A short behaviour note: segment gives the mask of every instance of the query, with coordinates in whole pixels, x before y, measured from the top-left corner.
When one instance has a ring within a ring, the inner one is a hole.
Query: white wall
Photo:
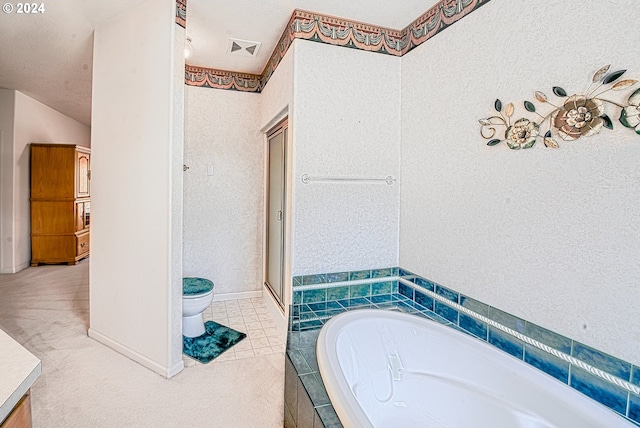
[[[16,272],[14,244],[14,227],[13,223],[14,213],[14,149],[13,145],[15,102],[15,91],[6,89],[0,89],[0,274]]]
[[[385,177],[390,175],[399,179],[401,63],[400,58],[305,41],[297,41],[294,56],[293,173],[292,275],[297,275],[395,266],[398,262],[399,181],[390,186],[384,183],[338,183],[316,182],[305,184],[301,182],[302,175],[337,177]]]
[[[182,292],[181,247],[175,242],[181,231],[181,212],[178,207],[181,197],[178,193],[182,185],[181,126],[183,102],[180,98],[181,84],[175,74],[183,68],[184,60],[176,43],[183,47],[183,37],[175,35],[185,31],[174,23],[175,4],[173,0],[149,0],[110,21],[95,31],[93,79],[92,124],[92,243],[90,293],[90,335],[164,376],[171,376],[182,369],[181,348],[181,302],[178,297]]]
[[[640,78],[640,59],[636,45],[623,42],[637,33],[637,0],[619,0],[614,8],[608,2],[589,2],[588,8],[577,8],[567,2],[533,2],[522,0],[494,0],[402,58],[402,183],[400,245],[400,266],[475,298],[639,365],[640,320],[637,316],[640,270],[640,138],[617,121],[619,110],[608,108],[616,130],[602,130],[599,135],[561,144],[560,150],[537,148],[513,152],[504,145],[489,148],[479,134],[478,119],[491,115],[495,98],[516,103],[518,117],[525,113],[521,102],[540,89],[555,101],[550,87],[560,85],[572,93],[585,90],[594,72],[603,65],[629,69],[628,78]],[[549,110],[537,103],[541,112]]]
[[[3,243],[11,239],[12,249],[5,252],[3,247],[3,254],[2,273],[14,273],[28,266],[31,258],[30,225],[30,165],[29,144],[34,142],[43,143],[55,143],[76,144],[90,147],[90,127],[70,118],[47,106],[17,91],[2,90],[5,94],[4,99],[13,98],[13,140],[11,156],[3,154],[3,173],[11,174],[13,182],[2,180],[3,193],[12,194],[12,203],[3,204],[3,222],[12,223],[12,234],[3,237]],[[4,144],[10,144],[11,137],[8,133],[3,138],[9,138]]]
[[[262,239],[264,224],[264,137],[259,127],[260,95],[187,86],[185,163],[190,168],[184,174],[184,275],[204,277],[214,281],[216,296],[261,292],[263,264]],[[206,174],[209,167],[213,169],[213,175]]]

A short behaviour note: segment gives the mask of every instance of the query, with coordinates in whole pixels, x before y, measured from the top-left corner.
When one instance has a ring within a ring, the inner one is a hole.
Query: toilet
[[[183,278],[182,319],[182,326],[183,335],[191,338],[200,336],[205,333],[205,329],[203,320],[202,313],[211,303],[213,299],[213,282],[207,279],[192,277]]]

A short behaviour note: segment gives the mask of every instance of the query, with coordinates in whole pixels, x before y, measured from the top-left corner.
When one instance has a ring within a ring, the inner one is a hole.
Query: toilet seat
[[[212,281],[204,278],[192,277],[183,278],[183,298],[195,298],[202,297],[213,292],[214,285]]]

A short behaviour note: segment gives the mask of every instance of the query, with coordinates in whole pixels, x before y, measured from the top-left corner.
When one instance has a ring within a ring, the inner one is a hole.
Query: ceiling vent
[[[227,52],[228,54],[249,57],[255,57],[258,53],[260,49],[261,43],[257,42],[250,41],[231,38],[229,40]]]

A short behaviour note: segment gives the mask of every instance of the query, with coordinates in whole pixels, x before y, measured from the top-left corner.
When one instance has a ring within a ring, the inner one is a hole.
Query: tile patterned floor
[[[247,334],[247,337],[215,359],[212,363],[285,352],[285,338],[282,332],[278,333],[275,323],[269,314],[262,298],[252,298],[223,301],[214,301],[203,313],[204,321],[211,320]],[[202,364],[186,356],[182,356],[186,367],[190,367]]]

